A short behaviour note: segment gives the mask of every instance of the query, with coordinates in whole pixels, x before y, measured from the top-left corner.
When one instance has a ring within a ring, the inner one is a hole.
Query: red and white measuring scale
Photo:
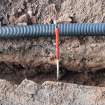
[[[59,60],[60,54],[59,43],[59,39],[60,31],[57,25],[56,26],[55,32],[56,36],[56,59],[57,71],[57,80],[59,80]]]
[[[55,28],[56,41],[56,61],[57,69],[57,73],[56,77],[57,75],[57,79],[58,81],[60,77],[59,70],[59,62],[60,54],[59,43],[60,31],[59,27],[58,26],[56,21],[56,17],[53,17],[53,21],[56,27]]]

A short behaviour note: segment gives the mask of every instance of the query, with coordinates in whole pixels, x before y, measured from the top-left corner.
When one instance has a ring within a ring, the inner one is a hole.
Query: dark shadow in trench
[[[41,84],[45,81],[57,81],[56,78],[56,66],[54,65],[46,64],[42,64],[35,67],[30,67],[30,65],[25,65],[27,64],[22,65],[14,62],[0,62],[0,79],[4,79],[9,81],[14,84],[20,84],[22,80],[24,80],[26,78],[34,81],[39,84]],[[65,69],[65,67],[63,66],[60,67],[61,73],[60,71],[61,77],[59,81],[61,82],[68,83],[73,83],[82,85],[95,86],[105,86],[105,70],[101,70],[94,72],[77,72],[73,71],[75,72]]]

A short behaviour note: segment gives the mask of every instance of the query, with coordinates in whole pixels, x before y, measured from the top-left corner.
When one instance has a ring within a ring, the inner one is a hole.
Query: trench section
[[[45,59],[51,58],[49,59],[53,60],[53,56],[55,53],[55,39],[51,38],[43,39],[36,38],[38,39],[27,39],[5,40],[0,40],[0,77],[1,79],[5,79],[12,82],[13,83],[19,84],[20,82],[26,78],[30,79],[40,84],[41,84],[45,81],[56,81],[56,66],[54,63],[50,62],[47,62],[49,61]],[[85,70],[86,68],[85,69],[85,63],[83,63],[84,65],[81,67],[84,67],[84,69],[79,71],[79,70],[73,70],[69,69],[69,65],[68,67],[62,64],[60,64],[60,77],[61,77],[59,81],[69,83],[73,83],[85,85],[96,86],[104,86],[105,84],[105,71],[104,69],[100,69],[96,71],[89,70]],[[69,54],[69,52],[69,51],[65,49],[67,48],[69,49],[71,45],[75,50],[76,47],[76,51],[79,47],[78,48],[78,43],[79,41],[82,46],[85,42],[85,40],[82,40],[85,38],[77,38],[73,37],[69,39],[68,38],[64,38],[64,39],[60,41],[60,47],[64,48],[64,51],[62,49],[62,52],[66,51],[68,52],[64,57],[65,59],[67,56],[67,59],[64,61],[68,60],[70,63],[70,59],[69,61],[68,58],[67,54]],[[43,61],[38,64],[35,63],[38,62],[39,58],[40,59]],[[22,61],[27,61],[25,60],[29,60],[30,63],[25,63]],[[17,62],[16,62],[17,60],[21,60]],[[86,55],[82,56],[85,57],[85,56]],[[78,65],[77,68],[78,69]]]

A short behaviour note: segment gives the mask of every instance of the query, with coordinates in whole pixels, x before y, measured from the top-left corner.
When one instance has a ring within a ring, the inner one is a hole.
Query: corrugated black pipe
[[[14,38],[18,37],[16,38],[23,37],[42,37],[40,36],[46,37],[55,36],[55,25],[53,24],[34,24],[36,25],[24,26],[17,26],[13,27],[15,26],[1,27],[0,30],[0,38]],[[60,36],[86,36],[86,35],[88,36],[92,36],[105,35],[105,23],[75,23],[73,24],[59,24],[58,26],[60,29]]]

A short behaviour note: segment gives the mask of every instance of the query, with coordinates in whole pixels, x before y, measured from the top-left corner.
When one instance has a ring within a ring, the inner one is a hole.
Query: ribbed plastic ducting
[[[53,24],[34,24],[36,25],[24,26],[17,26],[13,27],[15,26],[1,27],[0,30],[0,37],[5,38],[9,38],[24,37],[42,37],[40,36],[46,37],[55,36],[55,25]],[[60,30],[60,36],[82,36],[80,35],[84,36],[82,35],[86,36],[90,36],[105,35],[105,23],[75,23],[73,24],[59,24],[58,26]]]

